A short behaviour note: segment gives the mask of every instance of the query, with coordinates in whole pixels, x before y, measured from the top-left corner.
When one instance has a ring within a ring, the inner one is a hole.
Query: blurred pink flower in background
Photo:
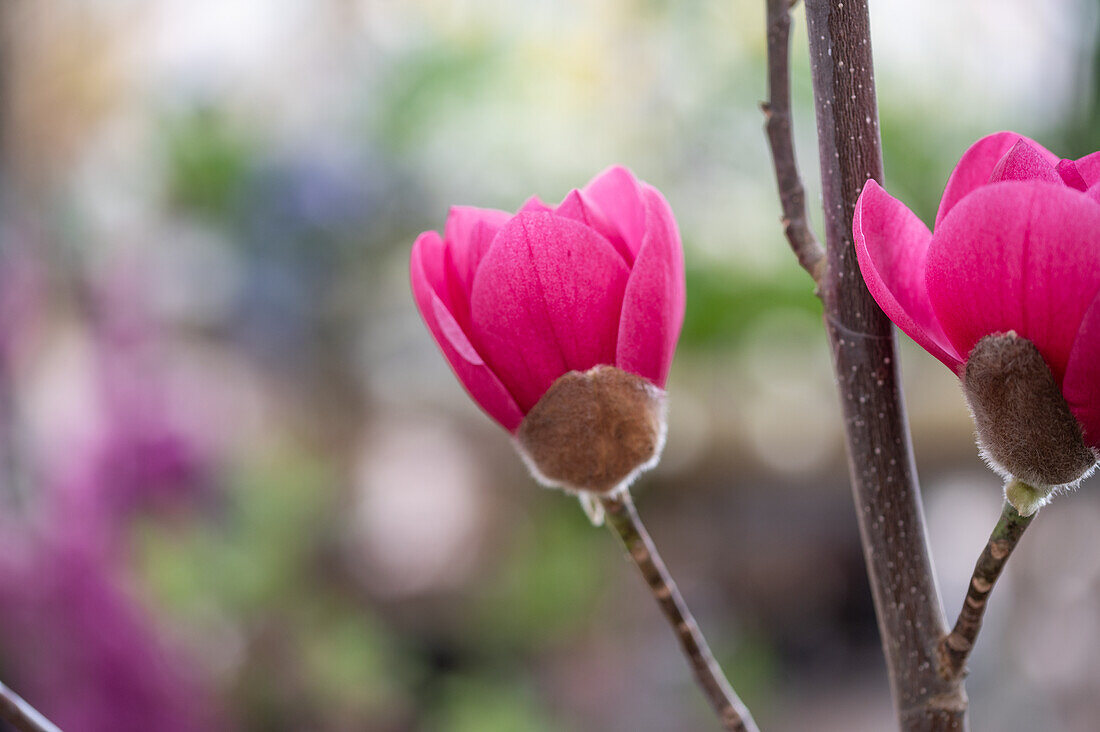
[[[52,426],[66,450],[46,454],[51,462],[40,469],[40,478],[46,489],[46,512],[71,535],[79,532],[88,547],[98,546],[110,555],[124,534],[128,522],[140,510],[168,509],[195,501],[210,482],[214,459],[209,437],[201,432],[201,425],[211,421],[201,385],[172,378],[170,340],[163,336],[164,327],[152,314],[147,288],[137,280],[133,268],[117,267],[89,290],[88,359],[84,366],[89,372],[86,412],[80,415],[80,427],[67,435],[63,423]]]
[[[432,230],[421,234],[414,245],[411,258],[412,289],[420,312],[455,373],[471,396],[495,420],[512,433],[557,377],[605,363],[640,376],[663,389],[684,316],[685,294],[683,254],[677,226],[667,202],[655,188],[638,180],[624,167],[611,167],[553,208],[532,197],[515,215],[503,211],[456,206],[450,210],[443,236]]]
[[[88,330],[91,374],[88,407],[75,431],[62,417],[49,422],[39,440],[56,441],[65,448],[38,456],[46,464],[28,465],[38,487],[24,508],[26,522],[6,524],[0,534],[5,550],[0,566],[0,637],[7,660],[5,671],[24,696],[63,729],[116,731],[161,730],[181,732],[220,729],[212,694],[204,685],[201,669],[164,639],[134,588],[127,545],[132,520],[139,509],[162,508],[192,500],[209,483],[213,458],[197,435],[168,406],[170,386],[154,355],[162,339],[139,288],[113,280],[94,292],[95,314]]]
[[[1012,331],[1036,345],[1081,427],[1088,446],[1100,449],[1100,156],[1100,151],[1077,160],[1062,160],[1033,141],[1011,132],[1000,132],[981,139],[967,150],[949,179],[940,204],[933,233],[903,204],[889,195],[873,180],[867,181],[854,212],[853,233],[861,270],[872,295],[895,324],[960,376],[973,346],[986,335]]]

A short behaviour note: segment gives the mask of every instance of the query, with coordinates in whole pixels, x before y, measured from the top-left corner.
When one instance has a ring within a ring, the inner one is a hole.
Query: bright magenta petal
[[[988,334],[1012,330],[1036,344],[1060,384],[1084,313],[1100,288],[1100,208],[1084,194],[1064,186],[1029,181],[997,183],[981,188],[959,202],[937,230],[928,253],[927,282],[930,298],[946,334],[960,354],[968,354],[977,340]]]
[[[1071,410],[1083,427],[1086,444],[1100,450],[1100,295],[1093,300],[1084,316],[1069,358],[1063,385],[1063,393]]]
[[[527,200],[520,209],[518,213],[533,212],[540,212],[545,213],[552,212],[553,209],[542,201],[536,194]]]
[[[1091,188],[1100,184],[1100,150],[1075,161],[1077,169],[1087,186]]]
[[[1055,168],[1062,182],[1066,185],[1081,191],[1087,191],[1088,185],[1079,171],[1075,162],[1067,159],[1062,159]]]
[[[453,206],[449,212],[444,231],[444,240],[452,262],[460,282],[468,293],[477,266],[496,233],[513,215],[504,211],[463,206]]]
[[[920,219],[903,204],[888,194],[873,180],[868,180],[857,202],[853,223],[853,233],[858,262],[869,291],[886,314],[896,325],[930,353],[955,372],[961,360],[944,333],[931,305],[925,285],[925,267],[927,254],[932,235]]]
[[[1063,180],[1049,159],[1049,153],[1045,154],[1034,146],[1021,138],[1015,144],[1001,159],[994,168],[989,178],[990,183],[1015,180],[1019,181],[1030,180],[1037,180],[1052,183],[1062,184]]]
[[[418,310],[462,385],[487,414],[512,433],[517,429],[523,417],[515,401],[498,378],[487,365],[451,313],[445,298],[443,266],[445,246],[438,234],[432,231],[421,234],[413,246],[410,265],[411,284]]]
[[[664,387],[684,317],[686,292],[683,254],[678,229],[670,208],[664,198],[655,188],[642,184],[646,206],[646,233],[625,290],[618,339],[616,365],[623,369],[647,378],[658,386]]]
[[[520,213],[501,229],[482,261],[473,284],[471,306],[474,338],[485,358],[526,413],[558,377],[571,370],[586,370],[600,363],[613,364],[623,294],[629,272],[621,256],[608,241],[591,228],[568,218],[542,213]]]
[[[554,211],[557,215],[573,219],[593,228],[606,238],[624,258],[624,262],[628,263],[633,262],[635,254],[627,245],[618,229],[614,227],[599,208],[582,191],[572,190]]]
[[[1059,159],[1035,141],[1012,132],[1004,131],[989,135],[977,141],[965,152],[949,178],[936,216],[935,227],[937,228],[948,213],[961,199],[976,189],[989,183],[993,170],[1004,156],[1021,140],[1032,146],[1052,165],[1056,165]]]
[[[582,189],[587,199],[592,201],[600,210],[606,218],[619,232],[629,251],[628,265],[632,264],[643,243],[646,224],[646,208],[640,184],[629,170],[620,166],[613,166],[598,175]]]
[[[477,267],[499,229],[511,218],[511,214],[500,210],[455,206],[450,209],[444,231],[445,253],[443,261],[446,284],[438,292],[446,292],[447,307],[465,330],[469,330],[469,294]]]

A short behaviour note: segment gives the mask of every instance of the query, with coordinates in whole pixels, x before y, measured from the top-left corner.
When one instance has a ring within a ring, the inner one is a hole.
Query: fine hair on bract
[[[645,379],[612,366],[599,365],[585,372],[571,371],[556,380],[525,418],[516,434],[517,448],[533,476],[540,484],[579,494],[614,495],[626,489],[642,473],[658,464],[665,443],[667,429],[665,392]]]
[[[980,453],[989,466],[1011,484],[1014,480],[1036,489],[1026,508],[1033,511],[1045,504],[1057,492],[1073,488],[1094,471],[1097,463],[1097,452],[1084,443],[1081,426],[1071,412],[1052,373],[1036,346],[1029,340],[1011,332],[986,335],[972,349],[965,368],[963,387],[975,425]]]

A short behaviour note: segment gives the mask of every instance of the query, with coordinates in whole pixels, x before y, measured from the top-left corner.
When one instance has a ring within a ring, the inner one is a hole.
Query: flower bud
[[[1047,364],[1036,346],[1029,340],[1010,332],[988,335],[980,339],[971,351],[965,367],[963,386],[976,425],[978,440],[983,456],[994,469],[1009,479],[1016,478],[1033,491],[1049,495],[1051,487],[1073,485],[1090,472],[1096,463],[1097,456],[1084,442],[1080,425],[1073,415]]]
[[[557,379],[524,418],[516,434],[518,448],[536,479],[548,486],[604,494],[626,487],[639,474],[657,463],[665,438],[665,396],[663,391],[645,379],[612,366],[601,365],[584,372],[570,371]]]
[[[557,379],[571,371],[585,371],[599,364],[614,366],[664,388],[685,312],[685,282],[683,252],[675,219],[663,195],[622,167],[612,167],[552,208],[533,197],[516,213],[454,206],[442,234],[426,231],[414,243],[410,263],[411,284],[418,308],[441,350],[468,393],[489,415],[514,436],[522,420]]]

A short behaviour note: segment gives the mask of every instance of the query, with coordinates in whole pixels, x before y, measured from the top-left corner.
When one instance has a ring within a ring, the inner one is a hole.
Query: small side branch
[[[740,700],[723,674],[699,628],[638,515],[629,493],[624,490],[620,495],[600,498],[608,524],[621,540],[629,556],[640,570],[663,613],[673,628],[679,642],[697,680],[722,722],[724,729],[734,732],[759,732],[749,711]]]
[[[4,684],[0,683],[0,718],[21,732],[61,732],[59,728],[52,723]]]
[[[942,677],[950,680],[960,678],[965,675],[965,665],[981,628],[988,599],[1011,554],[1036,514],[1021,516],[1011,504],[1006,501],[1001,516],[976,564],[961,611],[952,631],[939,644],[939,671]]]
[[[794,148],[790,107],[789,36],[790,27],[789,0],[767,0],[767,32],[768,100],[760,105],[765,117],[765,127],[774,167],[782,211],[784,232],[800,264],[818,284],[822,281],[827,260],[825,251],[810,227],[805,204],[805,191],[799,174]]]

